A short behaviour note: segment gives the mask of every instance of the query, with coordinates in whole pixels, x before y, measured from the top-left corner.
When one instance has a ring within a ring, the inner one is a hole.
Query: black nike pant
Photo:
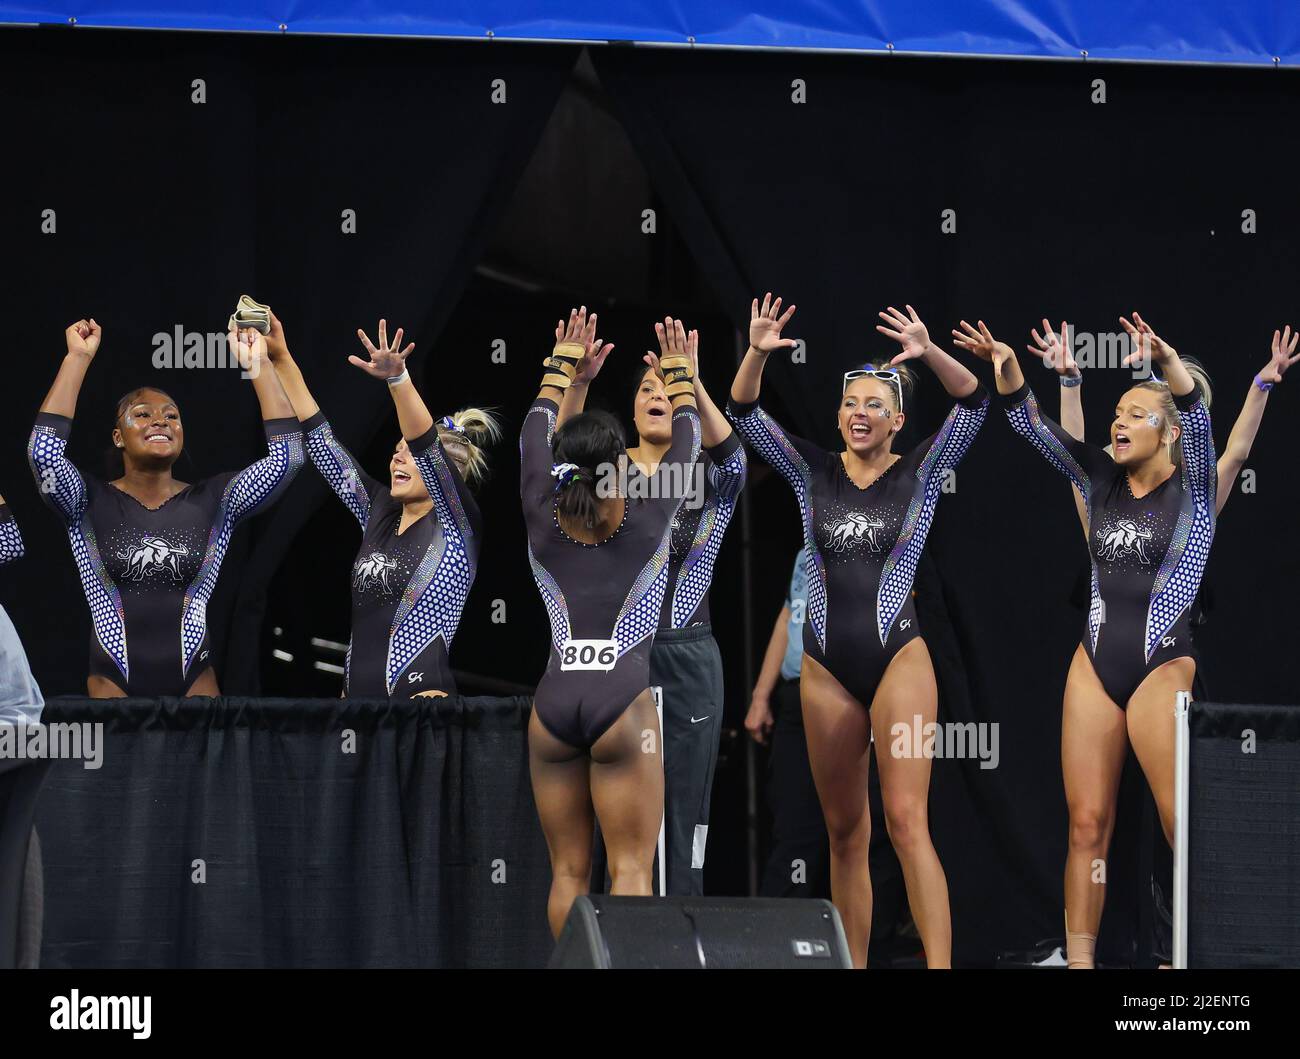
[[[676,896],[699,896],[704,893],[703,876],[712,786],[718,757],[724,703],[721,655],[707,623],[677,630],[657,631],[650,657],[650,683],[662,708],[665,791],[666,894]],[[597,825],[593,855],[592,892],[608,891],[608,875],[603,840]],[[659,894],[659,864],[656,856],[653,889]]]

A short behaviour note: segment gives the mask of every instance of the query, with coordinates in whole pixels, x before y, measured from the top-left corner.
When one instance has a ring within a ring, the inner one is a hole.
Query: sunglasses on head
[[[842,387],[842,396],[847,390],[847,386],[856,379],[868,377],[879,379],[890,383],[896,390],[900,410],[903,404],[901,383],[899,373],[892,369],[877,369],[870,367],[852,370],[844,373]]]

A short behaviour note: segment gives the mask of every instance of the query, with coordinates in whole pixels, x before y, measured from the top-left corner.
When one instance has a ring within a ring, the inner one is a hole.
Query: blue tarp
[[[0,0],[0,22],[77,24],[81,26],[278,32],[352,35],[363,34],[547,40],[616,41],[682,45],[842,49],[912,53],[1034,57],[1104,59],[1255,64],[1300,64],[1300,4],[1290,0],[1152,0],[975,0],[939,2],[880,0],[829,3],[824,0],[704,0],[696,5],[664,0],[397,0],[65,0]]]

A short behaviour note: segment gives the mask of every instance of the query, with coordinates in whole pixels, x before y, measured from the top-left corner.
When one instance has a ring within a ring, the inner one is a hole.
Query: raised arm
[[[903,350],[890,361],[893,367],[913,359],[919,360],[932,370],[951,397],[959,400],[975,393],[979,387],[979,382],[972,372],[932,342],[925,326],[911,305],[906,305],[907,315],[892,307],[878,314],[886,324],[876,326],[876,330],[900,343]]]
[[[228,339],[244,371],[253,382],[263,412],[263,424],[267,439],[268,454],[232,477],[225,491],[225,516],[231,526],[278,498],[288,486],[304,462],[302,430],[268,356],[266,340],[258,331],[248,328],[230,331]]]
[[[319,413],[320,409],[310,392],[300,369],[289,350],[282,322],[271,312],[271,332],[266,338],[267,354],[279,378],[282,387],[299,421],[305,423]]]
[[[1294,332],[1288,324],[1283,332],[1275,331],[1273,336],[1270,361],[1254,379],[1217,465],[1216,514],[1222,511],[1249,456],[1273,387],[1280,383],[1286,370],[1300,358],[1300,353],[1295,352],[1300,336],[1300,331]]]
[[[613,348],[613,343],[604,343],[596,336],[598,316],[594,311],[587,317],[585,306],[579,310],[572,310],[568,321],[561,320],[556,323],[556,349],[563,345],[579,345],[584,349],[575,366],[575,374],[570,384],[564,391],[557,416],[557,428],[568,419],[584,410],[590,384],[600,372],[606,358]]]
[[[369,356],[368,361],[354,355],[348,361],[374,377],[386,381],[396,409],[400,427],[445,534],[459,536],[463,544],[474,534],[464,506],[470,499],[460,476],[443,448],[436,423],[409,375],[405,362],[414,348],[414,342],[402,347],[403,329],[398,328],[390,345],[385,320],[380,320],[377,348],[361,330],[357,332]]]
[[[251,327],[242,330],[235,328],[228,333],[229,348],[234,350],[245,375],[251,380],[260,405],[263,421],[276,421],[295,418],[295,411],[281,384],[278,372],[272,368],[267,346],[267,338]]]
[[[1043,333],[1039,334],[1037,328],[1031,329],[1032,344],[1026,347],[1030,353],[1042,360],[1045,366],[1056,371],[1059,380],[1060,408],[1060,425],[1076,441],[1085,441],[1085,419],[1082,404],[1082,375],[1069,343],[1063,344],[1045,317],[1042,321]],[[1086,540],[1088,532],[1087,507],[1077,485],[1071,482],[1071,491]],[[1062,332],[1068,337],[1068,330],[1063,323]],[[970,326],[963,321],[964,328]]]
[[[103,330],[93,319],[77,321],[65,331],[66,351],[54,383],[41,406],[29,443],[28,457],[38,489],[45,500],[68,522],[74,522],[81,517],[88,499],[86,486],[78,470],[65,454],[79,392],[87,371],[100,345]]]
[[[271,312],[271,333],[266,338],[267,354],[305,434],[306,453],[319,473],[364,529],[368,521],[371,503],[380,487],[379,483],[365,472],[349,451],[335,436],[329,423],[311,394],[300,369],[289,350],[282,322]]]
[[[781,332],[794,314],[796,306],[792,304],[781,314],[780,309],[782,299],[778,296],[773,302],[772,295],[767,292],[760,307],[756,297],[751,305],[750,344],[734,379],[730,394],[731,401],[738,405],[753,405],[759,398],[762,375],[768,356],[777,349],[793,348],[796,344],[795,340],[781,338]]]
[[[11,511],[2,496],[0,496],[0,566],[18,560],[24,553],[24,545],[17,524]]]
[[[65,332],[66,353],[53,384],[40,408],[40,412],[62,416],[69,419],[74,418],[77,401],[85,376],[102,340],[102,327],[92,318],[80,320],[68,327]]]
[[[1090,502],[1093,477],[1113,467],[1113,461],[1101,450],[1071,436],[1060,424],[1043,414],[1032,391],[1027,384],[1014,353],[1010,347],[994,338],[982,320],[975,329],[963,321],[963,332],[953,331],[956,344],[994,365],[998,393],[1008,399],[1007,414],[1013,429],[1024,437],[1061,473],[1066,475],[1079,489],[1082,496]],[[1059,343],[1064,348],[1068,348],[1068,324],[1063,323]]]
[[[694,467],[699,457],[701,436],[699,413],[696,405],[694,381],[696,352],[692,355],[691,336],[698,347],[698,334],[692,331],[689,337],[681,320],[670,320],[672,327],[656,324],[656,332],[662,345],[658,368],[672,408],[672,441],[654,474],[661,484],[652,491],[653,500],[664,512],[667,522],[691,491]],[[673,477],[677,475],[676,488],[671,488]]]
[[[1161,377],[1166,380],[1178,411],[1181,429],[1180,441],[1185,465],[1186,481],[1196,503],[1212,517],[1217,509],[1216,498],[1218,477],[1209,412],[1197,391],[1194,380],[1172,346],[1157,336],[1139,314],[1134,311],[1131,322],[1121,316],[1120,321],[1135,343],[1136,350],[1125,358],[1125,366],[1134,366],[1145,358],[1159,368]]]

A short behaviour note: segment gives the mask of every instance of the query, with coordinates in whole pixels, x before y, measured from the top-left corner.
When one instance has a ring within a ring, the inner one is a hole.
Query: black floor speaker
[[[724,968],[849,969],[851,962],[841,920],[832,904],[823,900],[741,898],[629,897],[586,895],[576,898],[549,963],[550,968],[693,969]]]

